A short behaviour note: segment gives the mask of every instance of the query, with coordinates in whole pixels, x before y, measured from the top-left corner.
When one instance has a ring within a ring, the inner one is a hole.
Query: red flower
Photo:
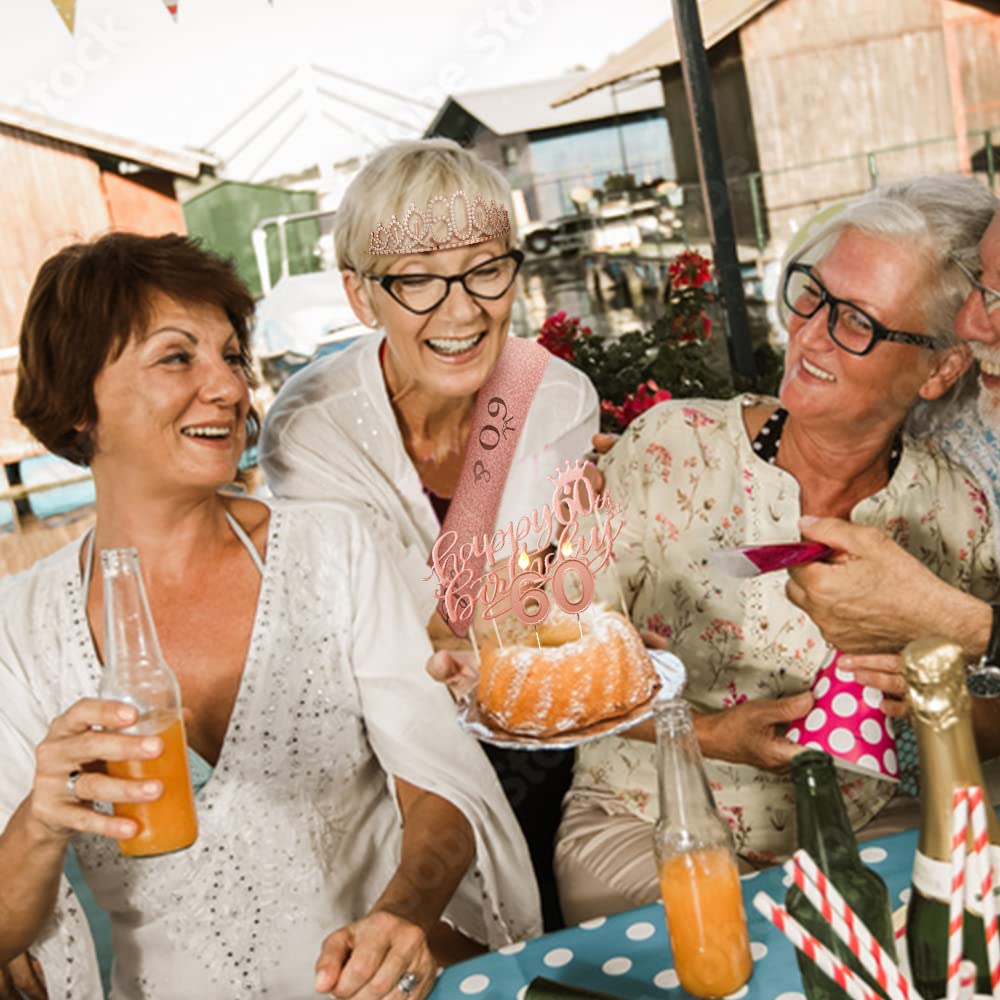
[[[560,358],[568,362],[573,362],[575,358],[575,352],[570,342],[542,333],[538,338],[538,342],[555,356]]]
[[[590,337],[592,331],[589,327],[581,325],[580,317],[567,318],[567,314],[563,309],[545,319],[537,339],[539,343],[554,355],[572,363],[575,359],[574,341],[581,335]]]
[[[683,311],[671,317],[669,322],[670,330],[669,336],[681,344],[703,342],[709,340],[711,329],[711,320],[699,309],[695,311]]]
[[[674,287],[678,289],[688,287],[699,288],[711,281],[711,261],[707,259],[695,251],[684,251],[676,257],[668,267],[668,271]]]
[[[635,392],[627,395],[622,405],[618,406],[607,400],[602,401],[601,406],[602,413],[611,417],[620,425],[623,430],[637,417],[658,403],[672,398],[672,394],[668,390],[662,389],[652,379],[637,386]]]

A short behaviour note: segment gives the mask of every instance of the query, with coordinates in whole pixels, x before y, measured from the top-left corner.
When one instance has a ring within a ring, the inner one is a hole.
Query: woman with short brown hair
[[[203,997],[386,994],[392,991],[420,1000],[433,988],[436,964],[457,944],[453,928],[491,948],[537,931],[538,905],[526,849],[487,762],[472,739],[457,731],[450,697],[421,669],[431,650],[388,552],[353,512],[321,503],[281,504],[219,492],[234,476],[253,424],[248,389],[250,296],[230,267],[184,238],[112,235],[62,251],[44,265],[31,295],[22,337],[17,412],[46,444],[91,466],[98,514],[93,531],[0,588],[0,965],[26,950],[41,963],[52,996],[99,996],[100,987],[90,934],[62,870],[70,843],[96,900],[111,916],[115,954],[112,982],[114,996]],[[136,834],[134,821],[93,809],[92,802],[154,801],[163,785],[112,778],[101,762],[158,756],[162,740],[133,734],[134,707],[96,698],[103,668],[103,593],[93,562],[99,549],[136,547],[162,648],[180,683],[199,818],[199,838],[191,848],[155,858],[128,858],[114,842]]]
[[[172,299],[214,307],[224,313],[231,324],[239,347],[241,368],[249,385],[253,385],[249,331],[254,313],[254,299],[229,264],[203,250],[189,238],[174,234],[150,238],[130,233],[110,233],[96,243],[68,245],[44,263],[35,280],[22,323],[18,378],[14,402],[14,414],[48,450],[77,464],[88,465],[93,455],[92,434],[97,418],[93,387],[103,365],[118,359],[136,330],[148,326],[151,288]],[[257,415],[251,410],[250,436],[255,437],[258,429]]]

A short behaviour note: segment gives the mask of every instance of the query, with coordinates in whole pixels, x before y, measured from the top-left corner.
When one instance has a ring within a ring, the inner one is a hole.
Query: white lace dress
[[[73,841],[82,870],[100,905],[111,913],[115,959],[112,995],[117,998],[313,998],[314,963],[324,936],[369,910],[398,865],[400,824],[389,775],[445,796],[463,812],[476,832],[477,858],[444,915],[463,931],[493,948],[540,932],[538,901],[526,848],[494,774],[475,742],[458,730],[450,697],[422,669],[430,648],[395,569],[354,513],[328,504],[273,504],[265,568],[246,664],[224,743],[212,777],[197,796],[200,836],[190,849],[160,858],[128,859],[107,839],[86,835]],[[0,587],[0,826],[32,787],[35,749],[52,719],[81,697],[96,694],[101,670],[90,638],[79,576],[78,541]],[[55,912],[32,951],[43,965],[52,997],[91,999],[102,995],[89,927],[68,882],[63,879]]]

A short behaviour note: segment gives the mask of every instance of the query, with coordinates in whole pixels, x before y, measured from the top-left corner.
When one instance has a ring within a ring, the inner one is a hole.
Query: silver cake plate
[[[660,684],[650,697],[624,714],[584,727],[564,731],[548,736],[536,736],[513,733],[496,726],[480,712],[474,687],[458,705],[458,720],[461,727],[483,741],[498,747],[510,749],[570,749],[594,740],[624,732],[654,715],[657,701],[680,697],[686,678],[686,670],[683,664],[674,654],[661,650],[647,650],[657,675]]]

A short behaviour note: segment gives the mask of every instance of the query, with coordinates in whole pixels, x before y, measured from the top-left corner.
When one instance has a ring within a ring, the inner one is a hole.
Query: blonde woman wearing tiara
[[[370,160],[350,185],[335,219],[335,244],[346,290],[358,318],[383,332],[310,366],[287,382],[268,414],[262,435],[261,461],[273,492],[289,498],[335,498],[361,507],[404,545],[402,573],[411,587],[418,612],[436,638],[449,634],[435,610],[427,559],[445,520],[463,537],[514,521],[551,498],[547,477],[565,459],[584,455],[598,426],[598,397],[586,376],[531,342],[508,337],[515,279],[524,256],[516,249],[509,188],[499,173],[451,141],[427,140],[392,145]],[[559,921],[548,858],[570,767],[568,756],[508,755],[488,748],[527,835],[541,880],[548,927]]]

